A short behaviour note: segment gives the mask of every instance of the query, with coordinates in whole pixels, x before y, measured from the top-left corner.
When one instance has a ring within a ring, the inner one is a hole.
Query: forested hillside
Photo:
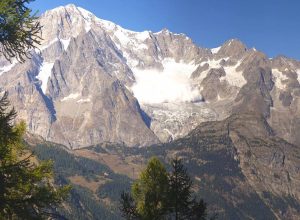
[[[108,166],[87,158],[76,156],[69,152],[62,146],[49,143],[43,143],[31,148],[39,159],[46,160],[52,159],[54,163],[55,180],[57,184],[72,184],[72,189],[69,198],[60,209],[60,212],[69,219],[78,219],[82,220],[91,219],[120,219],[118,207],[118,203],[122,191],[129,189],[131,181],[128,177],[114,173]]]

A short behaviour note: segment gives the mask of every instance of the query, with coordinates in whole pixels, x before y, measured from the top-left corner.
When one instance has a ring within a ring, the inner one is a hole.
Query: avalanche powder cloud
[[[157,104],[165,102],[189,102],[201,99],[201,96],[197,88],[193,87],[190,79],[190,75],[196,70],[197,66],[192,63],[185,63],[181,62],[177,63],[174,59],[168,59],[163,59],[163,70],[152,69],[148,69],[144,70],[135,68],[133,71],[136,79],[136,83],[131,88],[135,96],[139,101],[140,103],[147,104]]]

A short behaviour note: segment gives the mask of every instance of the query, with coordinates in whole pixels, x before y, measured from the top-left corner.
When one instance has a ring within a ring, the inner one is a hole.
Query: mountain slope
[[[300,174],[299,170],[300,158],[300,149],[282,139],[275,136],[273,131],[268,124],[263,115],[244,113],[246,114],[235,114],[223,121],[202,123],[186,136],[171,142],[142,148],[137,147],[129,148],[127,146],[110,143],[103,144],[73,151],[76,156],[83,157],[105,164],[116,173],[125,175],[135,180],[151,156],[158,156],[167,165],[172,158],[177,157],[182,159],[194,181],[194,191],[208,203],[209,214],[218,214],[218,219],[298,219],[300,212],[300,192],[299,188]],[[107,207],[108,211],[113,207]]]
[[[43,27],[43,40],[40,50],[32,51],[32,59],[21,65],[15,62],[10,64],[1,59],[0,80],[1,90],[9,90],[12,102],[19,112],[19,118],[26,120],[30,132],[41,136],[47,140],[63,144],[71,148],[79,148],[108,141],[123,143],[130,146],[145,145],[161,142],[166,142],[185,136],[202,122],[223,120],[233,114],[254,112],[262,115],[269,123],[276,135],[294,144],[299,145],[299,104],[300,86],[299,82],[300,62],[284,57],[270,58],[253,48],[249,49],[240,41],[233,39],[214,49],[201,48],[194,44],[191,39],[183,34],[175,34],[165,29],[154,34],[150,31],[138,32],[127,30],[111,22],[100,19],[88,11],[73,5],[68,5],[45,12],[39,19]]]
[[[52,39],[50,34],[50,40],[45,39],[41,47],[41,51],[32,51],[32,59],[23,64],[17,64],[9,71],[2,73],[0,81],[3,89],[9,91],[11,101],[16,107],[19,112],[19,119],[25,119],[28,124],[30,132],[40,135],[48,140],[63,144],[71,148],[77,148],[105,141],[123,142],[130,146],[141,145],[158,142],[157,138],[144,122],[138,102],[123,84],[123,80],[130,84],[133,79],[131,71],[123,60],[124,59],[109,37],[104,33],[96,33],[92,30],[75,33],[73,29],[62,28],[59,24],[50,30],[52,34],[63,35],[72,33],[77,38],[64,39],[59,37]],[[41,23],[44,27],[70,17],[77,18],[77,14],[70,15],[70,10],[75,7],[69,6],[63,11],[54,11],[41,17]],[[80,32],[80,27],[72,27]]]
[[[201,125],[191,132],[188,136],[173,143],[169,150],[168,155],[184,156],[188,162],[190,170],[194,170],[193,175],[199,178],[199,186],[203,191],[205,197],[210,198],[212,205],[217,201],[222,201],[220,206],[225,209],[225,218],[234,219],[296,219],[300,212],[299,181],[299,171],[298,167],[300,163],[299,158],[300,153],[299,148],[273,136],[272,131],[261,115],[249,114],[232,115],[226,120],[221,122],[205,123]]]

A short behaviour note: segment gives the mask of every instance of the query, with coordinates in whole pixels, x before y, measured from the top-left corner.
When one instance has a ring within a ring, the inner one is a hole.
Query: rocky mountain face
[[[102,30],[86,30],[84,26],[87,18],[82,15],[80,10],[74,6],[70,5],[44,14],[40,19],[41,23],[44,27],[43,32],[44,40],[39,50],[32,51],[32,59],[23,64],[7,65],[3,67],[4,71],[1,76],[1,89],[9,91],[11,101],[19,112],[18,117],[26,121],[30,132],[41,136],[47,140],[63,144],[71,148],[82,147],[106,141],[123,142],[130,146],[150,144],[158,142],[157,138],[147,126],[142,117],[140,106],[126,86],[132,84],[134,79],[132,72],[125,62],[120,52],[107,34]],[[76,26],[68,22],[75,22]],[[12,66],[9,70],[8,65]]]
[[[300,158],[300,148],[276,136],[262,114],[244,113],[242,114],[234,114],[222,121],[204,122],[184,137],[168,143],[139,148],[135,147],[129,148],[123,145],[108,143],[101,144],[87,148],[71,151],[77,156],[87,158],[104,164],[116,173],[133,179],[137,178],[141,170],[146,166],[147,162],[154,155],[167,164],[175,157],[181,158],[185,164],[194,182],[193,188],[196,194],[204,199],[208,203],[209,216],[217,214],[218,219],[298,219],[300,214],[300,174],[299,170]],[[128,184],[117,181],[112,182],[114,191],[128,190]],[[107,197],[100,196],[98,200],[104,199],[109,200],[116,205],[120,195],[105,193]],[[91,188],[91,183],[86,186],[92,191],[104,191],[113,187],[105,187]],[[79,184],[74,181],[75,177],[70,177],[72,183]],[[84,178],[78,183],[87,182]],[[97,194],[91,197],[97,199]],[[106,207],[110,210],[115,210],[111,207]],[[89,207],[85,202],[83,206]]]
[[[276,137],[266,121],[262,115],[247,114],[235,114],[223,121],[219,122],[206,122],[200,125],[185,137],[165,146],[167,159],[176,156],[184,158],[196,181],[202,196],[215,206],[215,212],[219,213],[220,219],[298,219],[300,212],[300,191],[299,186],[300,174],[299,170],[300,160],[300,148],[291,144],[280,138]]]
[[[238,40],[229,40],[220,47],[212,49],[201,48],[194,44],[191,39],[183,34],[175,34],[165,29],[154,34],[150,31],[138,32],[129,31],[111,22],[100,19],[84,9],[69,5],[45,12],[39,19],[43,27],[41,50],[32,51],[32,59],[28,60],[25,64],[1,62],[0,76],[1,90],[8,90],[12,101],[19,113],[19,118],[27,121],[30,132],[41,136],[47,140],[66,145],[70,148],[78,148],[107,141],[124,143],[130,146],[147,145],[159,142],[167,142],[186,135],[201,122],[222,120],[234,113],[254,112],[263,114],[278,136],[294,144],[300,144],[298,133],[299,127],[299,100],[300,86],[299,82],[300,62],[283,57],[269,59],[261,52],[248,48]]]
[[[136,155],[143,164],[150,155],[159,155],[166,160],[175,155],[182,157],[200,189],[200,193],[213,204],[218,201],[214,209],[223,217],[229,219],[296,219],[300,214],[300,166],[300,134],[300,62],[280,55],[272,59],[254,48],[249,48],[238,40],[233,39],[214,49],[200,48],[186,35],[173,33],[165,29],[156,33],[150,31],[138,32],[129,31],[111,22],[100,19],[84,9],[70,5],[45,12],[39,19],[43,28],[43,40],[38,50],[31,51],[32,58],[21,64],[15,61],[11,63],[0,57],[0,92],[8,91],[10,100],[18,112],[18,119],[26,121],[30,133],[37,135],[48,141],[64,145],[80,156],[88,155],[94,160],[107,157],[103,163],[110,167],[109,157],[113,161],[118,157],[134,158],[125,164],[138,168],[142,164],[134,164]],[[117,148],[115,157],[80,148],[100,144],[106,142],[117,143],[128,147],[121,150]],[[148,148],[138,147],[159,144]],[[130,167],[122,173],[126,174]],[[119,166],[115,164],[112,170]]]

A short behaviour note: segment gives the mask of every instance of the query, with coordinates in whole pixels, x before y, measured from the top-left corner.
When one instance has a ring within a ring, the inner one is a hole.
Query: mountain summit
[[[117,142],[131,146],[148,145],[160,142],[167,142],[184,136],[202,122],[222,120],[233,114],[253,112],[264,116],[275,134],[294,144],[300,144],[300,140],[298,135],[299,125],[300,65],[298,61],[281,57],[270,59],[264,54],[254,49],[248,49],[240,40],[233,39],[214,49],[200,48],[186,35],[173,33],[165,29],[156,33],[150,31],[138,32],[127,30],[111,22],[100,19],[88,11],[71,4],[45,12],[39,19],[43,27],[42,34],[43,40],[39,50],[32,51],[32,58],[22,65],[15,62],[11,64],[1,60],[0,77],[1,89],[9,91],[10,98],[18,110],[20,119],[25,119],[30,132],[41,136],[47,140],[62,144],[74,149],[104,142]]]

